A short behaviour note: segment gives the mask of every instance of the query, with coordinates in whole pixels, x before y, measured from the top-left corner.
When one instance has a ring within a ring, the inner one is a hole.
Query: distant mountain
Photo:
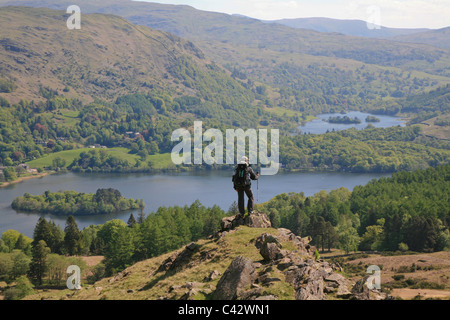
[[[300,28],[313,30],[321,32],[333,32],[340,33],[345,35],[366,37],[373,38],[389,38],[401,35],[406,35],[419,32],[428,31],[429,29],[421,28],[412,29],[400,28],[390,28],[382,26],[379,29],[375,28],[369,28],[367,22],[360,20],[345,20],[317,17],[305,18],[287,19],[264,21],[268,23],[277,23],[294,28]]]
[[[186,5],[169,5],[156,3],[126,0],[107,0],[101,1],[77,0],[83,16],[88,13],[98,13],[118,15],[135,24],[170,33],[189,40],[204,53],[206,58],[226,68],[234,79],[255,93],[260,104],[270,109],[274,106],[305,112],[316,113],[349,109],[365,109],[382,106],[405,96],[425,92],[450,83],[450,51],[428,45],[387,40],[293,28],[276,23],[267,23],[246,17],[198,10]],[[0,5],[17,4],[39,7],[48,7],[64,10],[74,2],[70,0],[0,0]]]
[[[450,26],[445,28],[416,33],[406,35],[406,34],[393,37],[394,40],[405,42],[418,43],[426,44],[445,49],[450,49]]]
[[[122,95],[151,90],[160,90],[169,93],[175,97],[181,95],[213,96],[217,98],[222,95],[230,97],[229,88],[243,103],[252,101],[252,92],[244,88],[224,70],[206,59],[202,51],[191,42],[170,34],[134,24],[118,16],[99,14],[82,14],[82,26],[80,30],[69,30],[66,26],[66,21],[70,15],[64,11],[42,8],[16,7],[2,7],[0,14],[0,79],[5,85],[11,82],[11,88],[15,90],[0,90],[0,95],[14,103],[21,99],[42,100],[42,88],[49,88],[86,101],[91,101],[97,98],[112,100]]]
[[[193,41],[204,50],[227,56],[228,52],[217,52],[212,46],[226,43],[237,45],[280,52],[287,52],[357,60],[366,63],[396,66],[419,59],[434,60],[438,59],[443,53],[427,46],[412,44],[404,44],[400,45],[378,39],[362,39],[358,37],[339,35],[335,33],[321,33],[311,30],[298,30],[278,24],[269,24],[258,20],[245,17],[214,12],[198,10],[186,5],[170,5],[148,2],[125,0],[108,0],[100,1],[78,0],[82,13],[102,13],[119,15],[133,23],[168,32]],[[39,0],[35,1],[23,0],[0,0],[0,5],[20,4],[36,7],[46,7],[63,10],[74,3],[70,0]]]

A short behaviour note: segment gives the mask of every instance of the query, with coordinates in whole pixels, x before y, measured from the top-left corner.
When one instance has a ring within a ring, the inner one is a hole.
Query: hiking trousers
[[[246,194],[248,198],[247,207],[249,213],[253,211],[254,203],[254,196],[250,185],[245,187],[237,189],[238,195],[238,207],[240,214],[244,215],[245,213],[245,201],[244,194]]]

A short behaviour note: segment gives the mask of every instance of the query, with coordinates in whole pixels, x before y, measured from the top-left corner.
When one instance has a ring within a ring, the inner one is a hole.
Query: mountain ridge
[[[368,28],[366,21],[355,19],[337,19],[321,17],[311,17],[307,18],[300,18],[271,20],[265,20],[266,23],[279,23],[294,28],[300,28],[309,29],[321,32],[336,32],[348,35],[375,38],[389,38],[402,35],[421,32],[431,30],[427,28],[393,28],[382,26],[372,29]]]
[[[450,59],[450,51],[423,44],[418,44],[380,39],[373,39],[302,29],[296,29],[277,24],[267,24],[259,20],[213,12],[197,10],[192,7],[122,0],[107,0],[100,3],[81,0],[77,2],[83,14],[93,12],[119,15],[133,23],[164,31],[186,39],[203,52],[206,58],[224,67],[234,80],[236,85],[245,85],[259,95],[259,104],[270,108],[273,105],[302,112],[306,110],[315,113],[366,108],[370,105],[389,104],[396,100],[399,90],[408,94],[421,93],[450,83],[450,70],[447,63]],[[16,2],[24,5],[45,6],[65,10],[72,2],[65,0],[56,2],[52,0],[42,0],[35,2],[25,0]],[[8,4],[12,1],[0,0],[0,5]]]

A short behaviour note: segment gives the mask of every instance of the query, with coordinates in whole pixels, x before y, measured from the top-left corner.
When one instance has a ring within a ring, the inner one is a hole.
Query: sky
[[[405,28],[428,28],[435,29],[450,26],[450,0],[152,0],[140,0],[169,4],[185,4],[201,10],[221,12],[231,14],[240,14],[263,20],[274,20],[286,18],[323,17],[342,19],[357,19],[388,27]]]

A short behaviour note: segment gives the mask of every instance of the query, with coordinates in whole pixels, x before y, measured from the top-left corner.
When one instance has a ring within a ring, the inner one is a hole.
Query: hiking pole
[[[258,177],[257,181],[256,179],[257,183],[257,200],[256,202],[258,205],[259,201],[259,179],[260,173],[261,172],[257,171],[259,176]]]
[[[259,178],[257,181],[257,200],[256,202],[258,205],[259,201]]]

